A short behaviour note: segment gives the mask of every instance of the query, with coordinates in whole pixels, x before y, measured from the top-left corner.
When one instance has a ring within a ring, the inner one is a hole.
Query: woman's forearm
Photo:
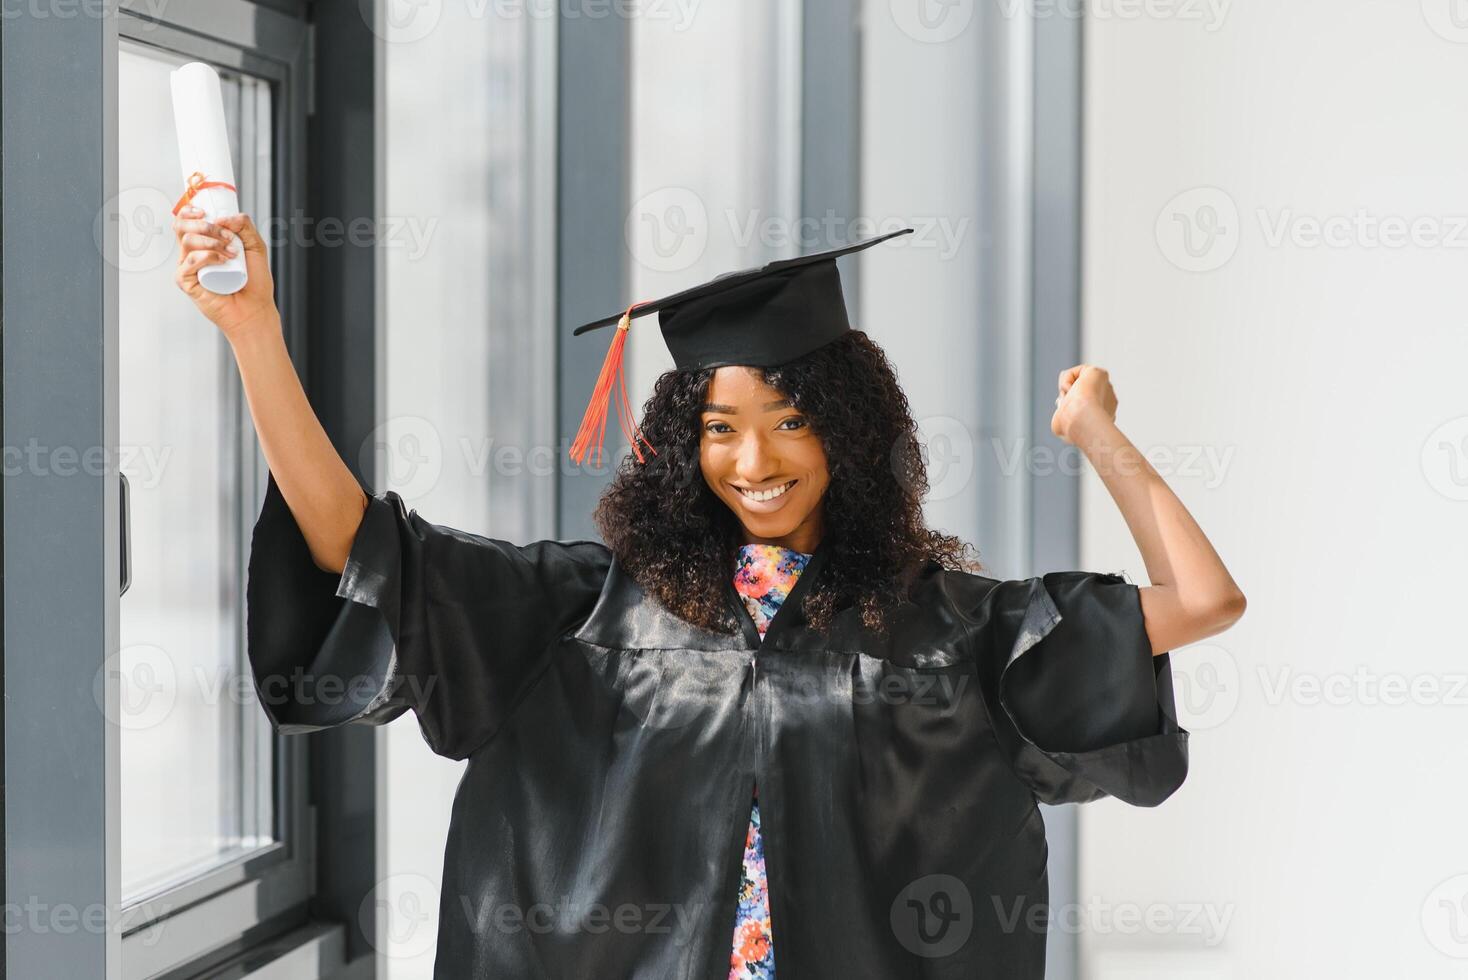
[[[331,443],[309,403],[288,353],[278,317],[272,322],[229,339],[266,462],[307,543],[314,563],[325,571],[342,572],[369,499]]]
[[[1097,412],[1072,429],[1073,440],[1091,462],[1121,512],[1138,547],[1151,584],[1140,589],[1143,610],[1154,653],[1161,653],[1225,630],[1243,614],[1245,597],[1198,524],[1170,487],[1112,420]]]

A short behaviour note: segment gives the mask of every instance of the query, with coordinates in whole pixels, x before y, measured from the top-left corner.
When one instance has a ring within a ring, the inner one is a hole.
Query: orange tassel
[[[656,456],[656,451],[632,418],[632,409],[627,395],[623,365],[625,345],[630,327],[632,310],[643,303],[634,303],[619,321],[578,432],[569,454],[577,463],[581,463],[592,440],[595,440],[596,465],[600,466],[601,454],[610,400],[615,392],[618,396],[617,409],[620,426],[640,464],[646,460],[636,440],[641,439]]]

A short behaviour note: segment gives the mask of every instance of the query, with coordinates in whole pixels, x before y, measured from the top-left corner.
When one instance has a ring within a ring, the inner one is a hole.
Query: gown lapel
[[[828,537],[822,539],[799,575],[791,591],[781,603],[767,628],[762,642],[758,629],[734,583],[732,574],[726,579],[725,593],[740,626],[742,635],[750,650],[770,647],[779,634],[789,632],[805,622],[800,607],[803,597],[813,586],[814,579],[820,572],[830,550]]]

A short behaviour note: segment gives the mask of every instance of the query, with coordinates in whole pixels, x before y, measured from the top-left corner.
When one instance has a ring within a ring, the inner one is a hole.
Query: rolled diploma
[[[179,194],[187,189],[190,176],[197,170],[209,181],[222,181],[237,186],[233,172],[219,76],[211,66],[200,62],[191,62],[169,73],[180,162],[183,180]],[[218,294],[228,295],[238,291],[248,282],[245,258],[242,250],[238,255],[201,267],[197,273],[201,286]],[[238,193],[222,187],[209,187],[197,191],[189,203],[203,210],[206,221],[239,213]]]

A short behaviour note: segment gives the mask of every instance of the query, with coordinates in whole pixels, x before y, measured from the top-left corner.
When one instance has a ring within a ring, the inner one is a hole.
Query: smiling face
[[[823,498],[830,479],[824,447],[805,416],[778,390],[765,383],[758,369],[736,366],[719,367],[711,378],[701,416],[700,461],[703,478],[716,495],[733,511],[744,529],[744,543],[778,544],[807,553],[814,552],[823,532]]]

